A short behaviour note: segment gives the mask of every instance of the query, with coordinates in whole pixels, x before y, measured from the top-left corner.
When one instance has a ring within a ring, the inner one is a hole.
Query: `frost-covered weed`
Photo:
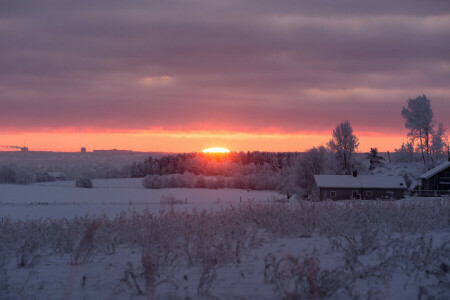
[[[266,238],[293,238],[317,236],[329,238],[331,250],[342,253],[345,263],[337,269],[319,269],[318,256],[314,253],[282,259],[266,255],[265,264],[265,275],[260,279],[268,284],[275,284],[283,297],[288,295],[333,296],[345,291],[351,297],[355,282],[369,278],[379,280],[390,277],[398,269],[414,280],[428,280],[422,286],[422,294],[431,294],[429,284],[437,284],[442,291],[449,282],[450,251],[448,243],[434,244],[428,239],[436,231],[449,231],[450,199],[407,202],[370,201],[309,203],[256,203],[251,201],[235,206],[228,206],[214,211],[198,210],[179,212],[169,205],[158,214],[153,214],[148,211],[121,214],[113,218],[88,216],[69,219],[12,220],[4,217],[0,224],[0,271],[7,275],[11,266],[8,262],[16,256],[18,267],[31,267],[40,263],[39,258],[51,255],[67,255],[71,264],[89,264],[96,255],[113,255],[120,246],[141,250],[141,262],[137,265],[127,265],[122,280],[132,294],[157,295],[162,286],[169,285],[175,293],[182,293],[183,279],[178,276],[181,270],[196,270],[197,274],[189,277],[189,284],[198,279],[196,296],[212,298],[219,268],[231,264],[239,267],[246,255],[253,248],[261,246]],[[377,263],[364,264],[364,257],[378,255]],[[6,276],[0,276],[0,286],[7,286]],[[292,270],[291,277],[283,277],[283,270]],[[417,239],[406,238],[418,234],[422,235]]]
[[[319,265],[319,259],[315,250],[311,253],[306,253],[297,257],[287,254],[274,264],[273,277],[273,281],[275,284],[275,290],[279,295],[285,299],[303,299],[318,298],[336,296],[339,290],[344,290],[349,282],[348,276],[340,267],[331,271],[321,269]],[[271,260],[270,265],[274,263]],[[268,266],[266,263],[266,271]],[[269,257],[273,256],[271,253]]]
[[[82,238],[78,242],[75,247],[71,256],[70,264],[77,265],[89,262],[95,254],[96,248],[94,242],[94,237],[98,229],[101,225],[101,221],[94,219],[87,227]]]
[[[143,292],[141,286],[140,279],[141,275],[136,273],[134,269],[133,265],[131,262],[127,262],[127,266],[125,270],[124,269],[124,274],[122,278],[121,277],[121,282],[125,283],[128,289],[131,293],[131,294],[135,296],[143,294]]]

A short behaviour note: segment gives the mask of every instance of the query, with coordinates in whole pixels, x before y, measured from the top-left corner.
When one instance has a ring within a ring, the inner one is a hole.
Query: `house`
[[[58,180],[66,180],[67,178],[67,177],[64,172],[46,172],[45,175],[52,179],[60,181]]]
[[[438,196],[448,194],[450,193],[450,157],[449,160],[444,162],[420,176],[420,181],[419,195],[424,196]]]
[[[315,183],[315,190],[314,194],[316,199],[322,201],[329,199],[334,200],[359,199],[367,200],[378,199],[399,199],[403,198],[407,187],[403,177],[399,176],[359,175],[359,177],[356,172],[352,175],[314,175]]]

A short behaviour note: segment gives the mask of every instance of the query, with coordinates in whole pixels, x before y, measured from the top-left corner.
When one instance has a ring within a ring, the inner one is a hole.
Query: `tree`
[[[29,184],[33,183],[37,181],[37,175],[30,171],[26,170],[20,170],[16,173],[15,177],[15,181],[14,182],[18,184]]]
[[[414,157],[414,146],[412,142],[408,142],[405,144],[404,142],[399,149],[395,149],[395,155],[394,157],[395,161],[400,162],[409,162],[413,161]]]
[[[313,189],[314,183],[314,175],[320,175],[333,172],[329,170],[328,162],[331,155],[332,155],[323,145],[318,147],[314,147],[308,150],[301,156],[297,160],[295,168],[296,181],[298,186],[305,190],[306,193],[311,193]]]
[[[414,141],[419,139],[420,143],[419,148],[421,152],[423,160],[425,165],[429,166],[428,158],[430,149],[430,136],[433,132],[433,127],[434,123],[433,118],[433,113],[430,104],[430,100],[423,94],[413,99],[409,99],[407,108],[403,107],[402,112],[402,116],[405,120],[405,126],[409,131],[408,136]]]
[[[7,166],[4,166],[0,167],[0,183],[15,183],[16,175],[16,171],[12,168]]]
[[[342,168],[346,174],[350,174],[352,166],[352,155],[359,146],[359,141],[357,137],[353,134],[353,129],[349,121],[347,119],[346,121],[339,123],[333,131],[332,134],[332,138],[327,145],[330,151],[334,152],[340,163]]]
[[[432,136],[432,144],[430,148],[430,152],[434,155],[434,157],[435,163],[439,157],[447,154],[446,152],[447,148],[448,140],[445,134],[446,130],[444,127],[443,123],[441,121],[438,126],[436,130],[434,132]]]
[[[368,159],[370,163],[369,170],[373,170],[378,167],[380,167],[384,165],[384,159],[382,156],[378,155],[378,149],[376,148],[371,148],[370,152],[368,153],[367,154],[365,158]]]

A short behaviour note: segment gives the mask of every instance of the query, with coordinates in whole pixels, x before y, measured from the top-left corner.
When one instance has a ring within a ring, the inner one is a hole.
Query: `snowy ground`
[[[223,190],[176,188],[151,190],[142,188],[142,179],[117,179],[93,180],[94,188],[90,189],[76,188],[74,181],[66,181],[43,183],[39,183],[32,185],[12,185],[0,184],[0,217],[24,218],[33,219],[51,217],[71,217],[89,215],[98,215],[105,214],[109,217],[113,217],[122,212],[140,212],[147,210],[156,213],[167,207],[168,199],[172,194],[178,204],[174,205],[177,210],[206,209],[216,209],[231,204],[236,204],[247,200],[268,202],[285,197],[276,192],[268,191],[250,191],[234,189],[224,189]]]
[[[0,299],[287,299],[450,299],[450,199],[411,198],[400,201],[351,201],[312,203],[306,202],[281,203],[273,201],[284,197],[276,192],[265,191],[188,189],[147,190],[141,187],[140,179],[120,179],[116,180],[95,180],[93,189],[74,188],[74,182],[58,182],[30,185],[0,185]],[[170,193],[177,204],[166,205]]]

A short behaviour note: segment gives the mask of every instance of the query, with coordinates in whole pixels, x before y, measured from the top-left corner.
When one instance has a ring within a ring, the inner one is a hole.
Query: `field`
[[[175,206],[177,210],[206,209],[213,209],[234,203],[235,204],[245,200],[266,201],[282,198],[283,196],[276,192],[266,191],[251,191],[231,189],[218,190],[202,189],[190,189],[178,188],[149,190],[142,187],[142,179],[120,179],[92,180],[95,188],[91,189],[76,188],[74,181],[66,181],[43,183],[37,183],[33,185],[0,185],[0,193],[1,217],[9,216],[13,218],[30,219],[53,217],[66,217],[102,215],[113,217],[122,212],[141,212],[145,210],[156,214],[169,203],[172,195],[174,201],[183,204]]]
[[[146,299],[150,298],[187,299],[313,299],[448,299],[450,288],[450,199],[407,199],[400,201],[354,201],[313,203],[300,201],[281,202],[282,195],[268,191],[185,189],[146,190],[141,187],[139,178],[114,180],[95,180],[93,189],[74,188],[72,182],[57,182],[25,186],[17,185],[0,185],[0,299]]]

